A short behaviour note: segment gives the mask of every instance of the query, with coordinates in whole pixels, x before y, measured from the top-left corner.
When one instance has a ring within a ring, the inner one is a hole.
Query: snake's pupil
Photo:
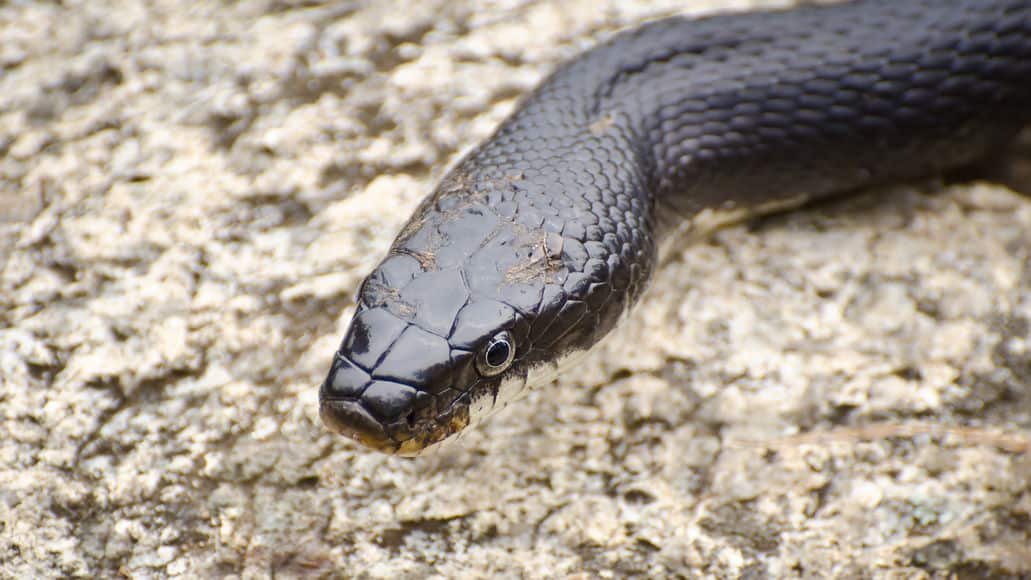
[[[486,361],[489,366],[494,367],[499,367],[504,365],[508,361],[510,346],[506,341],[497,341],[490,345],[486,353]]]

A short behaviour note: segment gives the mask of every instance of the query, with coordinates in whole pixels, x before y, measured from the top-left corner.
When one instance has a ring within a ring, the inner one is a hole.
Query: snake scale
[[[619,34],[561,66],[528,95],[491,136],[456,163],[402,229],[387,255],[361,285],[356,312],[320,392],[320,414],[326,426],[375,450],[414,456],[472,425],[538,385],[546,384],[610,331],[639,298],[656,266],[659,243],[679,230],[711,218],[750,215],[883,182],[908,179],[967,166],[994,154],[1031,122],[1031,0],[858,0],[828,6],[659,20]]]

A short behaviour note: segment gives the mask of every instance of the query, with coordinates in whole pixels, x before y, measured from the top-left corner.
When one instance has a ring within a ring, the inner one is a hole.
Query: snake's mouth
[[[388,454],[406,457],[414,457],[422,454],[469,426],[469,412],[467,406],[455,406],[446,417],[417,418],[414,410],[398,420],[387,424],[374,417],[359,400],[324,398],[320,403],[320,418],[331,431],[349,438],[370,449]]]

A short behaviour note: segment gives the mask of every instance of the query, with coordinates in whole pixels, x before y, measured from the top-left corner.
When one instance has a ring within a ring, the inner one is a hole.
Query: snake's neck
[[[841,5],[804,7],[787,11],[716,16],[700,20],[670,18],[621,34],[558,70],[526,99],[520,111],[501,127],[489,147],[526,150],[527,156],[548,167],[555,186],[571,190],[561,176],[594,166],[610,184],[654,207],[659,202],[688,220],[704,212],[726,214],[721,220],[795,205],[799,202],[882,182],[918,177],[977,162],[1006,142],[1029,120],[1031,64],[1014,62],[1013,46],[1026,45],[1026,5],[1020,0],[860,0]],[[996,69],[983,64],[991,59],[1001,64]]]

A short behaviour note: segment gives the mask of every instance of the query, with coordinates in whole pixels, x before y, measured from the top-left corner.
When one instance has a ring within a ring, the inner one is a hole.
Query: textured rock
[[[631,575],[733,576],[1031,574],[1031,202],[995,184],[912,183],[722,231],[706,242],[679,247],[656,279],[646,306],[584,363],[581,373],[534,395],[436,455],[411,461],[366,453],[324,431],[316,415],[316,391],[351,312],[351,296],[412,208],[454,157],[481,138],[552,65],[619,27],[678,11],[685,2],[508,2],[329,3],[269,1],[180,5],[173,2],[14,3],[0,11],[0,576],[194,575],[285,576]],[[733,3],[713,1],[688,3],[698,13]]]

